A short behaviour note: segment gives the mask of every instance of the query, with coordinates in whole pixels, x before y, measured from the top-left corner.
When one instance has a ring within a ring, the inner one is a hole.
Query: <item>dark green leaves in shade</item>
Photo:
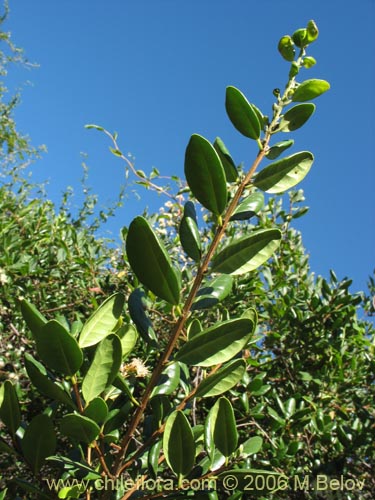
[[[255,269],[264,263],[274,252],[279,246],[281,238],[281,232],[277,229],[260,229],[247,236],[242,237],[234,241],[218,253],[213,262],[212,272],[216,272],[221,273],[237,275],[246,273]]]
[[[232,406],[229,400],[224,397],[222,397],[217,400],[215,404],[211,409],[207,418],[205,435],[206,443],[212,439],[215,447],[223,456],[228,457],[236,450],[238,441],[238,434]],[[213,448],[211,443],[209,448]]]
[[[156,385],[151,394],[151,398],[160,395],[167,395],[172,394],[177,387],[179,383],[180,379],[180,367],[179,363],[170,363],[165,369],[162,373]]]
[[[147,343],[155,345],[157,344],[157,339],[152,323],[147,314],[147,302],[145,294],[143,290],[137,287],[130,295],[128,299],[128,308],[131,319],[135,323],[137,330],[141,336]]]
[[[250,195],[243,200],[236,208],[233,214],[229,220],[248,220],[259,212],[262,208],[264,204],[264,195],[259,192]]]
[[[169,466],[179,478],[186,476],[190,471],[194,465],[195,451],[195,446],[193,434],[191,427],[185,415],[180,411],[175,411],[167,419],[163,436],[163,449],[166,460]]]
[[[225,171],[227,182],[235,182],[238,177],[238,172],[235,164],[230,154],[223,141],[218,137],[214,140],[214,147],[220,158]]]
[[[279,157],[282,152],[289,148],[294,144],[294,140],[290,139],[292,140],[287,140],[279,142],[275,144],[271,147],[270,148],[266,154],[266,157],[271,160],[273,160]]]
[[[0,397],[0,418],[7,428],[12,436],[14,437],[18,428],[21,423],[21,416],[18,398],[16,392],[15,388],[12,383],[8,380],[6,380],[0,389],[1,392]]]
[[[261,129],[261,125],[257,113],[240,90],[230,85],[226,90],[226,99],[225,104],[227,113],[232,123],[237,130],[245,136],[255,140],[259,140]]]
[[[126,240],[126,250],[130,266],[136,275],[138,279],[156,295],[161,298],[172,304],[178,304],[180,295],[180,278],[176,271],[173,267],[168,254],[164,246],[159,240],[146,219],[138,215],[130,224]]]
[[[79,369],[83,360],[83,353],[74,337],[57,321],[51,320],[46,323],[40,330],[36,338],[36,345],[38,354],[41,360],[46,364],[48,368],[52,369],[64,375],[74,375]]]
[[[288,35],[284,35],[280,40],[278,45],[278,49],[280,53],[284,59],[290,62],[294,60],[295,54],[295,49],[294,44],[292,38]]]
[[[230,362],[213,374],[208,376],[200,383],[194,397],[213,397],[224,393],[232,388],[240,381],[244,374],[246,369],[246,362],[242,359],[237,359]]]
[[[222,163],[218,154],[209,141],[203,137],[197,134],[193,134],[186,149],[185,158],[185,174],[189,187],[193,194],[202,205],[216,215],[220,215],[225,209],[227,202],[227,193],[225,172]]]
[[[95,353],[93,360],[83,380],[82,387],[82,391],[85,401],[88,402],[98,396],[108,387],[109,387],[119,371],[122,359],[121,342],[118,336],[114,334],[110,334],[101,341],[97,347]]]
[[[312,103],[302,103],[304,104],[299,104],[293,107],[287,111],[280,121],[277,131],[290,132],[302,127],[305,123],[315,111],[315,105]]]
[[[293,187],[303,180],[309,171],[313,163],[314,157],[310,152],[304,151],[282,159],[269,165],[257,174],[254,181],[254,185],[260,189],[268,193],[281,193]]]
[[[48,377],[47,372],[44,366],[36,360],[27,352],[25,355],[25,367],[30,380],[40,393],[52,399],[63,403],[66,405],[76,409],[72,399],[70,397],[59,385]]]
[[[196,299],[191,308],[191,310],[197,310],[211,308],[228,296],[232,289],[233,283],[233,278],[228,275],[222,275],[213,279],[213,280],[204,282],[203,287],[199,290],[197,294]]]
[[[181,244],[184,250],[188,256],[197,262],[201,261],[200,260],[202,251],[201,246],[200,235],[197,224],[197,220],[196,213],[194,205],[191,201],[187,201],[184,207],[184,214],[181,220],[179,228],[179,235]]]
[[[44,463],[46,458],[54,453],[56,448],[56,437],[53,424],[50,418],[44,414],[40,414],[34,417],[26,429],[21,442],[22,451],[25,458],[34,474],[37,474]]]
[[[81,415],[72,413],[64,416],[61,421],[60,428],[61,433],[74,440],[88,444],[95,440],[99,436],[100,430],[98,424],[89,418]]]
[[[314,99],[330,89],[330,85],[326,80],[313,79],[309,79],[301,83],[296,89],[292,97],[292,101],[297,102],[303,102],[308,101]]]
[[[124,304],[124,295],[121,293],[116,293],[111,296],[102,303],[99,307],[89,318],[84,325],[80,334],[79,340],[79,344],[82,348],[97,344],[99,342],[105,337],[110,334],[115,327],[122,313]]]
[[[256,326],[252,320],[245,318],[241,318],[222,322],[213,326],[194,336],[183,345],[178,352],[175,359],[189,365],[210,366],[225,362],[231,359],[246,346]]]

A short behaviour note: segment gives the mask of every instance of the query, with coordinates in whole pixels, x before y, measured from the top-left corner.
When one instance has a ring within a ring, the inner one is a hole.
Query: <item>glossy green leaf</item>
[[[295,106],[288,110],[282,118],[278,127],[278,131],[288,132],[293,131],[303,126],[306,121],[308,120],[315,110],[315,105],[312,103],[303,103]]]
[[[226,457],[228,457],[236,450],[238,441],[238,434],[233,409],[229,400],[224,397],[220,397],[210,411],[207,419],[209,423],[208,426],[208,433],[211,433],[215,447]]]
[[[21,446],[24,457],[31,468],[34,474],[37,474],[44,463],[46,458],[54,453],[56,448],[56,436],[53,424],[50,418],[44,414],[40,414],[34,417],[26,429],[21,442]]]
[[[289,148],[294,144],[294,140],[285,140],[287,141],[282,141],[275,144],[271,147],[270,148],[266,154],[267,158],[271,160],[273,160],[279,157],[282,152]]]
[[[280,40],[278,45],[278,49],[280,53],[284,59],[290,62],[294,60],[295,54],[295,49],[294,44],[292,38],[288,35],[284,35]]]
[[[121,349],[123,358],[130,354],[133,350],[136,344],[138,338],[138,334],[135,327],[130,324],[125,324],[116,331],[116,335],[120,338],[121,344]]]
[[[99,342],[108,335],[110,334],[115,327],[122,313],[124,304],[124,295],[121,293],[115,293],[104,301],[99,307],[88,319],[85,323],[80,334],[79,340],[79,344],[82,348],[97,344]]]
[[[188,326],[187,331],[187,335],[188,339],[190,339],[194,337],[196,335],[202,332],[203,329],[200,321],[196,318],[194,318]]]
[[[27,301],[28,300],[23,299],[20,303],[21,312],[23,317],[35,340],[36,340],[37,335],[41,328],[47,323],[47,319],[36,309],[34,305]]]
[[[62,434],[77,441],[89,444],[95,440],[98,436],[100,432],[100,429],[96,422],[87,417],[77,414],[67,414],[62,418],[60,426],[60,430]]]
[[[308,23],[306,28],[307,32],[307,39],[309,43],[311,43],[316,40],[319,34],[319,32],[318,28],[316,24],[313,20],[310,20]]]
[[[158,381],[151,394],[151,398],[156,396],[163,395],[169,395],[173,393],[179,384],[180,380],[180,367],[179,363],[170,363],[165,369],[162,373]]]
[[[83,416],[87,417],[95,422],[100,425],[105,421],[108,415],[108,407],[106,403],[101,397],[96,397],[90,401],[88,405],[84,408]]]
[[[238,177],[238,172],[235,164],[230,154],[223,141],[218,137],[214,140],[214,147],[220,158],[225,171],[226,177],[227,182],[235,182]]]
[[[211,327],[196,335],[182,346],[176,355],[175,359],[189,365],[210,366],[225,362],[231,359],[240,351],[245,347],[254,331],[255,325],[253,321],[246,318],[223,321]]]
[[[240,381],[244,374],[246,369],[246,362],[242,359],[237,359],[227,364],[215,373],[209,376],[200,383],[194,397],[213,397],[224,393],[232,388]]]
[[[29,353],[25,353],[25,367],[30,380],[40,393],[52,399],[60,402],[76,410],[76,406],[70,396],[58,385],[48,377],[47,372],[44,366],[32,357]]]
[[[225,171],[219,156],[215,149],[207,139],[197,134],[192,134],[186,150],[184,171],[189,187],[193,194],[202,205],[216,215],[220,215],[225,209],[227,202],[227,192]]]
[[[228,275],[222,275],[217,277],[210,281],[203,282],[203,287],[199,290],[196,296],[196,299],[191,308],[192,311],[197,310],[210,308],[214,306],[218,303],[226,298],[230,293],[232,289],[233,285],[233,280],[232,276]]]
[[[247,236],[235,240],[221,251],[213,260],[212,272],[239,275],[254,270],[268,260],[278,247],[281,239],[281,232],[277,229],[263,229],[258,230]]]
[[[74,375],[79,369],[83,361],[83,354],[77,342],[61,324],[54,320],[50,320],[40,330],[36,339],[36,345],[38,354],[41,359],[49,368],[65,375]]]
[[[292,36],[293,41],[297,47],[302,48],[308,45],[307,32],[306,28],[302,28],[295,31]]]
[[[231,220],[247,220],[257,214],[262,208],[264,204],[264,197],[263,193],[255,192],[247,197],[238,205],[230,219]]]
[[[199,230],[197,224],[197,220],[196,213],[194,205],[191,201],[187,201],[185,205],[184,210],[184,214],[181,220],[179,228],[179,235],[181,244],[184,250],[188,256],[199,263],[202,253],[200,235]]]
[[[299,85],[294,92],[292,97],[292,101],[297,102],[303,102],[308,101],[314,99],[324,93],[330,89],[330,85],[327,81],[323,80],[315,79],[306,80]]]
[[[262,448],[263,440],[261,437],[257,436],[253,436],[247,440],[242,444],[242,448],[244,455],[248,456],[251,455],[258,453],[261,449]]]
[[[138,215],[130,224],[126,241],[126,250],[129,262],[131,267],[138,279],[156,295],[161,298],[172,304],[178,304],[180,295],[180,278],[176,271],[173,267],[169,256],[164,246],[159,240],[146,219]]]
[[[137,330],[143,339],[148,343],[152,345],[157,345],[157,337],[155,332],[153,328],[153,325],[146,312],[147,308],[147,303],[146,296],[143,290],[137,287],[130,295],[128,299],[128,307],[130,316],[133,322],[135,323]]]
[[[269,165],[259,172],[255,178],[254,183],[258,188],[268,193],[281,193],[293,187],[303,180],[309,171],[314,160],[314,156],[310,152],[304,151],[282,159]]]
[[[86,403],[90,401],[101,394],[105,389],[111,385],[119,370],[122,359],[121,342],[118,336],[114,334],[110,334],[101,341],[97,347],[95,353],[93,360],[83,380],[82,387],[82,392]]]
[[[16,432],[19,427],[21,423],[21,414],[17,395],[16,390],[12,383],[7,379],[1,387],[1,392],[2,394],[0,398],[1,402],[0,411],[0,418],[14,438]]]
[[[152,477],[155,478],[158,476],[159,462],[160,453],[162,446],[162,440],[158,440],[150,449],[148,455],[148,468],[151,473]]]
[[[182,411],[175,411],[167,419],[163,436],[163,449],[166,460],[169,466],[177,476],[182,477],[186,476],[190,471],[194,465],[195,451],[195,446],[193,434],[191,427],[186,417]]]
[[[227,113],[232,123],[237,130],[245,136],[255,140],[259,139],[261,130],[261,126],[257,114],[252,106],[242,92],[233,86],[229,86],[226,90],[226,99],[225,104]]]

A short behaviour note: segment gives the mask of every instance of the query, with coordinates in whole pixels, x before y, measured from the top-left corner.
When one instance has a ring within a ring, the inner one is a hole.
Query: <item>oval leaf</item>
[[[148,343],[152,345],[157,345],[157,337],[153,328],[153,325],[146,312],[147,308],[147,303],[145,294],[143,290],[137,287],[130,295],[128,299],[128,307],[130,316],[132,320],[135,324],[139,333],[144,340]]]
[[[78,441],[88,444],[94,441],[98,436],[100,432],[100,428],[94,421],[87,417],[81,415],[75,414],[67,414],[62,418],[60,428],[61,433],[68,437]]]
[[[13,437],[15,436],[16,432],[19,427],[21,423],[21,414],[17,395],[16,390],[12,383],[8,380],[6,380],[1,388],[2,396],[2,400],[0,408],[0,418],[6,426]]]
[[[225,209],[227,202],[227,193],[225,172],[220,159],[216,151],[209,141],[203,137],[197,134],[192,134],[186,150],[184,171],[189,187],[193,194],[202,205],[216,215],[220,215]]]
[[[95,422],[100,425],[105,421],[108,415],[108,407],[105,401],[101,397],[97,397],[92,399],[85,409],[83,415],[87,417]]]
[[[195,451],[195,446],[193,434],[191,427],[186,417],[182,411],[174,411],[168,418],[166,422],[163,438],[163,449],[166,460],[169,466],[177,476],[182,477],[186,476],[190,471],[194,465]]]
[[[273,160],[279,157],[282,152],[289,148],[294,144],[294,140],[285,140],[287,141],[282,141],[275,144],[271,147],[270,148],[266,154],[266,157],[271,160]]]
[[[20,303],[21,312],[24,319],[33,336],[35,341],[38,333],[43,326],[47,323],[47,319],[36,309],[34,305],[23,299]]]
[[[172,266],[171,261],[164,247],[161,243],[145,218],[138,216],[130,224],[126,241],[126,251],[130,265],[139,280],[156,295],[161,298],[172,304],[178,304],[180,295],[180,280],[176,271]]]
[[[196,335],[184,344],[176,355],[175,359],[189,365],[210,366],[226,362],[232,358],[245,347],[254,331],[255,325],[252,320],[245,318],[241,318],[223,322],[205,330],[203,332]]]
[[[213,397],[224,393],[232,388],[240,381],[244,374],[246,369],[246,363],[242,358],[231,362],[226,365],[215,373],[210,375],[200,383],[194,397]]]
[[[85,401],[89,402],[103,392],[112,383],[118,372],[122,361],[121,342],[118,336],[114,334],[111,334],[103,339],[98,346],[95,353],[94,358],[83,380],[82,387],[82,391]]]
[[[56,447],[56,436],[51,419],[46,414],[41,414],[34,417],[26,429],[21,442],[22,451],[25,458],[32,470],[34,474],[37,474],[44,463],[46,458],[54,454]]]
[[[292,97],[292,101],[297,102],[303,102],[311,100],[319,96],[330,89],[330,85],[327,81],[318,79],[310,79],[301,83],[296,89]]]
[[[247,456],[258,453],[262,447],[263,442],[262,438],[258,436],[254,436],[245,441],[242,445],[243,453]]]
[[[223,141],[218,137],[215,140],[213,145],[221,160],[226,176],[227,182],[235,182],[238,177],[238,172],[235,164],[230,154]]]
[[[191,201],[187,201],[185,205],[184,210],[184,215],[180,223],[179,230],[179,235],[181,244],[184,250],[188,256],[197,262],[199,262],[201,257],[201,247],[200,234],[198,229],[197,222],[196,213],[194,205]]]
[[[36,345],[38,354],[43,362],[50,368],[64,375],[74,375],[80,367],[83,361],[83,354],[77,342],[61,324],[54,320],[50,320],[41,329],[36,339]]]
[[[226,90],[226,100],[225,104],[227,113],[232,123],[237,130],[245,136],[255,140],[259,139],[261,130],[261,126],[257,114],[242,92],[233,86],[229,86]]]
[[[238,205],[230,219],[231,220],[247,220],[257,214],[262,208],[264,204],[264,194],[257,192],[252,194],[247,197]]]
[[[221,301],[230,294],[233,284],[233,278],[228,275],[221,275],[208,282],[205,282],[203,287],[199,290],[197,294],[196,299],[191,308],[191,310],[197,310],[210,308],[214,306]]]
[[[304,152],[300,152],[272,163],[257,174],[254,181],[254,185],[260,189],[268,193],[281,193],[293,187],[303,180],[309,171],[314,160],[312,153],[306,151]]]
[[[151,394],[150,398],[160,395],[169,395],[173,393],[177,387],[180,381],[180,365],[177,363],[170,363],[167,367],[162,373],[158,381]]]
[[[215,447],[226,457],[228,457],[236,450],[238,441],[238,433],[237,431],[233,408],[229,400],[225,397],[221,397],[210,411],[208,418],[211,422],[210,426]]]
[[[131,353],[136,344],[138,338],[138,334],[134,326],[130,324],[125,324],[116,331],[116,335],[120,338],[121,344],[122,357],[124,358]]]
[[[315,109],[315,105],[312,103],[305,103],[303,104],[299,104],[293,107],[285,113],[281,120],[277,131],[289,132],[297,129],[304,125],[304,124],[310,117],[314,113]]]
[[[253,232],[250,236],[242,237],[225,248],[214,258],[212,272],[217,272],[236,275],[242,274],[253,270],[261,265],[273,254],[280,244],[281,236],[280,230],[276,229],[264,229]]]
[[[105,300],[93,314],[88,319],[85,323],[80,334],[79,340],[79,344],[82,348],[97,344],[99,342],[105,337],[110,334],[115,327],[122,313],[124,302],[124,295],[121,293],[116,293]]]

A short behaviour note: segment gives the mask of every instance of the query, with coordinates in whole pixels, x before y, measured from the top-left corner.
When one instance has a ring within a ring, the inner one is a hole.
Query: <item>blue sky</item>
[[[40,68],[30,71],[20,68],[11,75],[11,84],[22,85],[23,100],[15,115],[19,128],[30,135],[33,144],[46,144],[49,152],[31,168],[36,180],[49,179],[48,194],[57,203],[65,186],[71,185],[78,190],[83,152],[90,169],[90,183],[104,205],[114,199],[124,179],[124,166],[108,152],[109,143],[103,135],[83,129],[86,123],[96,123],[118,132],[121,149],[136,156],[136,167],[149,172],[154,165],[165,175],[183,175],[184,151],[192,133],[199,133],[211,140],[220,135],[237,161],[249,166],[256,152],[256,144],[234,131],[225,113],[224,97],[227,84],[237,86],[266,114],[270,113],[273,100],[272,89],[284,86],[289,66],[276,51],[279,37],[305,25],[308,20],[315,19],[321,34],[308,51],[318,60],[317,66],[303,73],[303,78],[322,78],[331,82],[331,90],[316,100],[317,111],[308,123],[293,135],[295,146],[290,152],[309,150],[315,154],[315,164],[302,185],[310,211],[294,224],[303,231],[304,243],[311,256],[311,267],[317,273],[326,276],[332,267],[340,278],[347,276],[354,278],[353,291],[366,288],[367,277],[375,266],[374,205],[374,147],[375,29],[375,2],[371,0],[352,2],[333,1],[225,0],[112,0],[107,2],[96,0],[10,0],[11,13],[6,26],[19,46],[23,47],[30,61],[38,63]],[[140,202],[132,195],[107,227],[114,235],[147,205],[154,211],[166,200],[143,192]],[[289,135],[281,133],[277,140],[286,139]]]

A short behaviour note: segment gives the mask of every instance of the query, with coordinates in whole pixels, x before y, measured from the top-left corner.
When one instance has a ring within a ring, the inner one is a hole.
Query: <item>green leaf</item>
[[[82,348],[97,344],[99,342],[105,337],[110,334],[115,327],[122,313],[124,302],[124,295],[121,293],[115,293],[104,301],[99,307],[88,319],[85,323],[80,334],[79,340],[79,344]]]
[[[267,158],[271,160],[273,160],[279,157],[281,153],[290,147],[294,144],[294,140],[284,140],[286,141],[282,141],[275,144],[270,148],[266,154]]]
[[[61,324],[54,320],[50,320],[41,329],[36,339],[36,345],[38,354],[43,362],[50,368],[64,375],[73,375],[78,371],[83,361],[83,354],[77,342]]]
[[[158,381],[151,394],[151,398],[156,396],[163,395],[169,395],[173,393],[177,387],[180,381],[180,365],[177,363],[170,363],[165,369],[162,373]]]
[[[232,358],[245,347],[254,331],[255,325],[252,320],[245,318],[241,318],[222,322],[211,327],[196,335],[184,344],[176,355],[175,359],[189,365],[210,366],[226,362]]]
[[[200,384],[195,394],[195,398],[202,397],[213,397],[224,393],[232,388],[240,381],[244,374],[246,369],[246,362],[242,359],[237,359],[227,364],[215,373],[211,375],[209,374]]]
[[[235,164],[230,154],[223,141],[218,137],[215,140],[213,145],[221,160],[225,173],[227,182],[235,182],[238,177],[238,172]]]
[[[25,367],[30,380],[40,393],[52,399],[60,402],[76,410],[76,406],[70,396],[60,387],[48,377],[47,372],[44,366],[32,357],[29,353],[25,353]]]
[[[12,436],[14,437],[21,423],[21,414],[17,395],[16,390],[12,383],[7,379],[1,387],[2,397],[0,397],[0,401],[2,400],[0,408],[0,418],[8,429]]]
[[[138,338],[138,334],[135,327],[130,324],[125,324],[116,331],[116,335],[120,338],[122,351],[122,357],[124,358],[131,353],[135,346]]]
[[[132,320],[135,324],[140,335],[148,344],[156,346],[158,342],[157,337],[153,328],[153,325],[146,312],[147,307],[147,303],[145,294],[143,290],[137,287],[130,295],[128,299],[128,307],[130,316]]]
[[[303,104],[299,104],[295,106],[288,110],[282,118],[279,125],[277,131],[290,132],[302,127],[305,123],[315,111],[315,105],[312,103],[305,103]]]
[[[210,411],[208,417],[208,421],[210,422],[208,432],[212,434],[214,445],[225,457],[228,457],[236,450],[238,441],[238,434],[232,406],[229,400],[224,397],[220,397]]]
[[[94,129],[100,131],[104,131],[104,128],[95,124],[86,124],[84,128],[89,129]]]
[[[216,272],[221,273],[237,275],[252,271],[264,263],[273,254],[280,244],[281,236],[280,230],[276,229],[262,229],[253,232],[250,236],[245,236],[236,240],[222,250],[213,260],[212,272]]]
[[[195,446],[193,434],[191,427],[186,417],[182,411],[175,411],[167,419],[163,436],[163,449],[166,460],[169,466],[177,476],[182,477],[186,476],[190,471],[194,465],[195,451]]]
[[[156,295],[161,298],[172,304],[178,304],[180,295],[180,278],[176,271],[172,266],[169,256],[162,243],[161,243],[145,218],[138,216],[131,222],[126,240],[126,251],[130,265],[139,280]]]
[[[23,299],[20,303],[21,312],[24,319],[33,336],[34,340],[36,340],[38,334],[41,328],[47,323],[47,319],[36,309],[34,305],[28,302],[27,300]]]
[[[257,114],[252,106],[240,90],[232,86],[228,86],[226,90],[226,100],[225,104],[227,113],[232,123],[237,130],[245,136],[255,140],[259,139],[261,130],[261,126]]]
[[[119,370],[122,361],[121,342],[118,336],[114,334],[110,334],[100,342],[97,348],[92,362],[83,380],[82,387],[82,392],[86,403],[90,401],[99,395],[108,387],[109,387],[115,378]]]
[[[247,220],[257,214],[262,208],[264,204],[264,197],[263,193],[255,192],[247,197],[238,205],[230,219],[231,220]]]
[[[324,93],[330,89],[330,85],[327,81],[323,80],[315,79],[309,79],[301,83],[296,89],[292,97],[292,101],[297,102],[303,102],[311,100],[319,96]]]
[[[197,310],[211,308],[224,299],[229,295],[232,289],[233,284],[233,280],[232,276],[226,275],[222,275],[212,279],[214,280],[204,282],[203,287],[197,292],[196,299],[191,308],[192,311]]]
[[[257,174],[254,181],[254,185],[260,189],[268,193],[281,193],[293,187],[303,180],[309,171],[314,160],[314,156],[310,152],[304,151],[282,159],[269,165]]]
[[[56,436],[53,424],[50,418],[44,414],[40,414],[32,419],[25,432],[21,442],[22,451],[25,458],[32,470],[34,474],[37,474],[44,463],[46,458],[54,453],[56,448]]]
[[[284,59],[290,62],[294,60],[295,54],[295,49],[294,44],[292,38],[288,35],[284,35],[280,40],[278,45],[278,49],[280,53]]]
[[[311,43],[316,40],[319,34],[319,31],[317,26],[314,20],[310,20],[307,25],[306,30],[307,28],[307,39],[309,43]]]
[[[262,438],[258,436],[254,436],[245,441],[242,445],[242,449],[244,454],[247,456],[258,453],[262,447],[263,442]]]
[[[179,228],[179,235],[181,244],[184,250],[188,256],[197,262],[201,261],[200,260],[202,251],[201,247],[200,234],[198,229],[197,222],[196,213],[194,205],[191,201],[187,201],[185,205],[184,210],[184,214],[181,220]]]
[[[105,421],[108,415],[108,407],[105,401],[101,397],[97,397],[92,399],[89,403],[84,410],[83,415],[87,417],[95,422],[100,425]]]
[[[77,414],[68,414],[63,417],[61,421],[60,428],[61,433],[68,437],[83,443],[89,444],[95,440],[98,436],[100,432],[100,429],[96,422],[87,417]]]
[[[219,156],[215,149],[207,139],[197,134],[192,134],[186,150],[184,171],[189,187],[193,194],[202,205],[216,215],[220,215],[225,209],[227,202],[227,192],[225,172]]]
[[[196,335],[202,332],[202,326],[200,321],[196,318],[194,318],[189,324],[187,328],[187,338],[190,339],[194,337]]]
[[[159,465],[158,460],[159,462],[160,453],[162,446],[162,440],[158,440],[150,449],[148,455],[148,468],[151,473],[153,478],[156,478],[158,474]]]
[[[69,473],[69,475],[83,479],[89,480],[90,479],[98,479],[102,477],[99,472],[96,471],[85,463],[83,459],[79,462],[75,461],[68,457],[55,455],[47,458],[47,462],[53,467],[57,467]]]

